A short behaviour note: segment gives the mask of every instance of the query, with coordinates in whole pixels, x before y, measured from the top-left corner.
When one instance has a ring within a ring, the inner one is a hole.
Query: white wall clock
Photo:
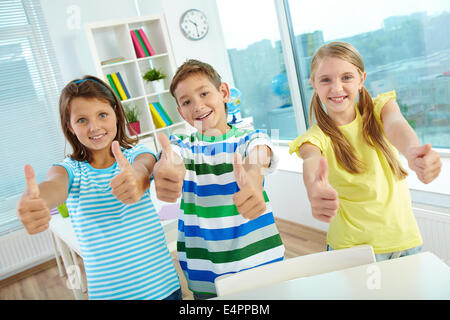
[[[198,40],[203,39],[206,35],[209,29],[206,15],[202,11],[195,9],[188,9],[182,16],[180,20],[180,27],[185,37],[191,40]]]

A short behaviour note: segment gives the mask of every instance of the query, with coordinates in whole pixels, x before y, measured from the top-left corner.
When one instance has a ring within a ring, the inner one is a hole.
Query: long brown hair
[[[310,111],[310,122],[312,123],[314,116],[320,129],[330,137],[338,163],[346,170],[351,173],[362,173],[366,168],[363,162],[357,157],[354,149],[348,140],[339,129],[335,123],[322,108],[322,104],[317,93],[315,91],[311,100]],[[390,147],[384,135],[383,129],[380,124],[376,119],[374,113],[374,107],[372,99],[366,88],[363,85],[359,92],[358,107],[359,112],[362,118],[362,131],[364,141],[370,146],[381,150],[391,169],[397,178],[402,179],[406,177],[407,173],[402,167],[399,161]],[[364,70],[364,63],[360,54],[351,44],[344,42],[331,42],[320,47],[313,56],[311,63],[311,81],[314,81],[315,72],[321,61],[326,57],[333,57],[341,59],[354,65],[362,77]]]
[[[106,102],[110,104],[114,111],[117,119],[117,133],[114,139],[118,141],[121,147],[128,149],[132,147],[138,142],[138,138],[132,138],[128,136],[125,127],[127,122],[122,104],[109,86],[102,80],[93,76],[87,75],[81,79],[76,79],[68,83],[62,90],[59,101],[59,107],[60,119],[63,133],[73,149],[73,153],[69,156],[73,159],[79,161],[91,161],[92,157],[89,151],[70,130],[70,106],[73,99],[78,97],[89,98],[95,98]]]

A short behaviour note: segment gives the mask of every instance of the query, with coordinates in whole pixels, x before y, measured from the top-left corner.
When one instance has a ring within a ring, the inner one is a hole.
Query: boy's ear
[[[187,121],[183,114],[181,109],[180,106],[177,105],[177,110],[181,117],[186,121]]]
[[[221,93],[223,98],[223,102],[227,103],[230,97],[230,92],[228,84],[224,82],[222,82],[219,88],[219,90]]]

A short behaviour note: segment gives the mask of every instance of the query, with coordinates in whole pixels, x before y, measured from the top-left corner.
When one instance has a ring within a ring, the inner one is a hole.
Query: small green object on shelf
[[[69,217],[69,213],[67,207],[65,203],[64,203],[57,207],[57,208],[62,217],[65,218]]]

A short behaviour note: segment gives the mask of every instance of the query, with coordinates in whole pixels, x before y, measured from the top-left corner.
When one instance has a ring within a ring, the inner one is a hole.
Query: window
[[[42,12],[38,1],[24,0],[6,0],[0,2],[0,71],[0,118],[2,122],[0,129],[0,147],[2,155],[0,159],[0,235],[17,229],[22,226],[16,216],[15,209],[16,203],[25,189],[25,182],[23,170],[24,165],[28,163],[32,165],[35,170],[36,176],[38,182],[43,180],[49,167],[57,159],[62,159],[64,155],[64,139],[60,128],[57,109],[61,79]]]
[[[286,72],[278,27],[277,17],[273,0],[261,0],[256,3],[252,1],[226,0],[218,0],[217,2],[233,77],[235,87],[241,92],[241,111],[242,117],[252,117],[255,128],[266,129],[271,133],[272,139],[294,139],[297,135],[297,127]]]
[[[312,56],[318,47],[325,43],[336,40],[349,42],[359,50],[364,60],[367,74],[366,87],[372,96],[391,90],[396,90],[397,100],[404,115],[416,132],[422,143],[430,142],[434,148],[450,148],[450,27],[450,2],[445,0],[433,0],[427,1],[411,0],[391,1],[387,0],[368,2],[363,5],[357,0],[341,2],[330,0],[311,2],[284,0],[269,0],[259,1],[257,6],[252,1],[217,0],[220,15],[235,85],[242,93],[242,113],[244,117],[252,116],[256,128],[279,129],[280,139],[291,140],[298,135],[297,128],[308,126],[308,111],[312,94],[312,88],[309,83],[309,69]],[[301,102],[297,103],[297,111],[301,118],[295,121],[292,103],[296,98],[289,93],[276,12],[274,4],[280,5],[286,15],[294,55],[296,74],[298,78]]]
[[[362,3],[357,0],[341,2],[329,0],[307,2],[284,0],[295,39],[295,54],[303,105],[309,106],[313,88],[309,84],[309,69],[311,58],[316,49],[325,43],[337,40],[349,42],[356,47],[363,57],[367,74],[365,85],[372,96],[388,91],[396,90],[398,103],[403,114],[414,129],[422,143],[431,143],[434,148],[450,148],[450,27],[450,2],[442,0],[418,1],[405,0],[401,1],[382,0]]]

